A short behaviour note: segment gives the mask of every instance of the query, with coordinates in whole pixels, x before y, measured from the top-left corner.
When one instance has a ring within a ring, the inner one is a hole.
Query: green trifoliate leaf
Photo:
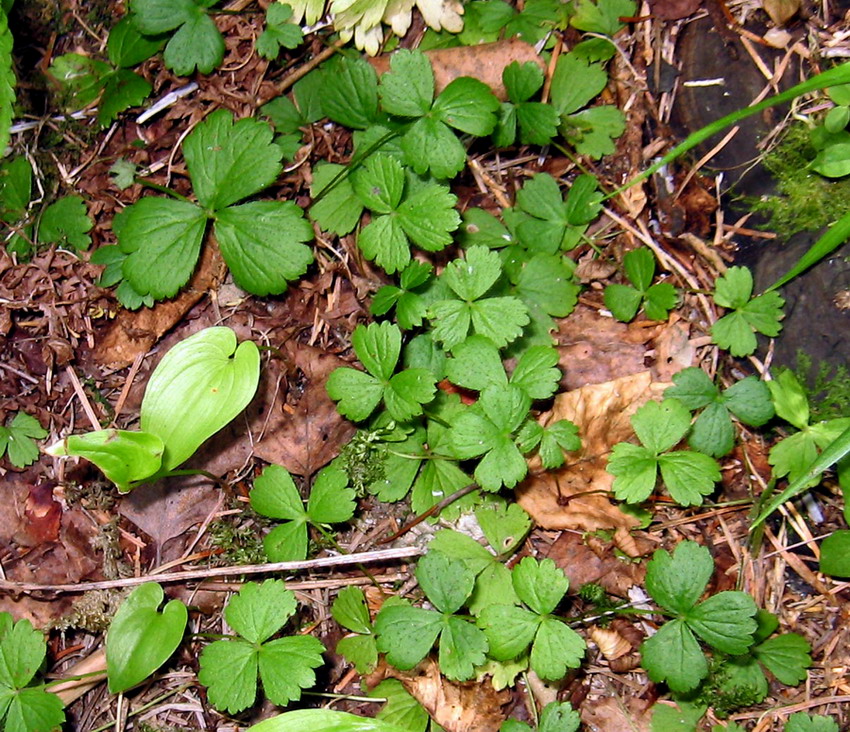
[[[807,640],[794,632],[767,639],[750,650],[753,656],[763,665],[782,683],[794,687],[807,679],[807,670],[811,665],[811,647]]]
[[[296,23],[289,22],[292,16],[292,9],[287,4],[273,3],[268,8],[266,12],[266,28],[257,40],[256,45],[257,52],[263,57],[271,60],[276,59],[280,52],[281,47],[292,49],[300,45],[303,39],[303,34],[300,27]]]
[[[544,615],[552,613],[568,589],[569,582],[563,571],[557,567],[551,559],[538,561],[531,557],[525,557],[512,571],[512,577],[514,588],[521,601],[537,614]]]
[[[533,400],[547,399],[555,393],[562,374],[557,367],[558,361],[558,352],[554,348],[546,346],[533,346],[522,354],[510,378],[510,383],[523,391]]]
[[[506,66],[502,74],[502,78],[510,101],[516,104],[528,101],[544,85],[544,74],[540,67],[531,61],[523,64],[515,61]]]
[[[383,397],[388,413],[398,421],[405,422],[422,413],[422,405],[431,401],[434,397],[436,391],[435,380],[431,372],[424,369],[406,369],[392,377],[384,390]]]
[[[655,602],[667,610],[680,615],[687,613],[697,602],[703,593],[714,570],[714,563],[708,549],[690,541],[684,541],[677,545],[672,555],[662,549],[656,551],[647,566],[646,589]]]
[[[805,391],[794,373],[787,369],[781,371],[776,379],[767,383],[778,416],[800,430],[805,428],[809,425],[810,413],[808,399]]]
[[[490,340],[482,336],[475,335],[468,338],[454,348],[452,353],[453,357],[446,362],[446,375],[452,383],[465,388],[481,391],[487,387],[493,385],[507,384],[507,376],[498,349]]]
[[[809,715],[803,712],[798,712],[790,716],[784,728],[784,732],[839,732],[839,726],[833,718],[820,715]]]
[[[119,244],[122,252],[127,255],[122,268],[124,277],[140,296],[149,295],[156,299],[172,297],[189,280],[196,265],[207,223],[207,217],[203,210],[193,204],[169,199],[149,197],[142,199],[126,209],[124,223],[118,235]]]
[[[544,707],[540,717],[538,732],[576,732],[579,728],[581,721],[579,714],[572,706],[569,702],[551,702]]]
[[[677,400],[666,399],[661,403],[650,401],[637,410],[631,419],[631,424],[642,444],[650,450],[659,453],[669,449],[677,444],[684,436],[690,425],[690,415],[687,409]]]
[[[461,77],[450,82],[433,103],[432,113],[435,118],[441,120],[448,125],[465,133],[481,137],[488,135],[492,132],[496,123],[495,113],[500,104],[488,86],[476,79],[468,77]]]
[[[396,308],[396,319],[400,327],[404,329],[410,329],[421,325],[427,311],[426,303],[421,293],[432,279],[432,265],[413,260],[405,267],[400,276],[400,287],[389,285],[382,287],[373,297],[370,312],[374,315],[384,315],[394,307]]]
[[[467,250],[465,259],[458,259],[451,262],[446,266],[443,277],[450,288],[463,300],[469,302],[479,299],[494,285],[501,273],[501,265],[498,255],[482,246],[474,246]]]
[[[303,211],[292,201],[258,201],[226,208],[216,213],[214,230],[224,259],[231,271],[236,284],[255,295],[280,294],[286,290],[289,281],[301,278],[313,260],[312,249],[303,243],[312,240],[314,235],[311,225],[303,216]]]
[[[160,469],[165,448],[161,439],[157,435],[147,432],[109,429],[77,435],[71,435],[47,448],[46,453],[55,456],[72,455],[82,457],[96,465],[103,473],[107,479],[114,483],[121,493],[127,493],[132,487],[132,483],[152,476]],[[10,460],[17,466],[24,467],[15,462],[11,451],[12,443],[10,437]],[[0,448],[2,448],[3,430],[9,428],[0,428]]]
[[[632,17],[636,11],[636,6],[633,0],[586,0],[578,0],[575,13],[570,20],[570,24],[579,30],[613,36],[623,25],[620,18]]]
[[[281,629],[296,610],[297,604],[294,594],[286,588],[282,580],[266,580],[261,584],[254,582],[247,582],[238,593],[230,599],[224,613],[228,625],[237,633],[251,643],[261,644]]]
[[[467,600],[473,589],[475,578],[475,573],[467,567],[466,563],[461,560],[454,559],[438,551],[429,551],[419,562],[416,569],[416,577],[429,599],[439,611],[446,613],[453,613],[460,609]]]
[[[498,554],[503,555],[514,550],[530,531],[532,523],[530,517],[519,504],[502,501],[485,505],[476,509],[475,515],[489,543]]]
[[[754,618],[757,609],[752,597],[746,593],[734,591],[726,591],[713,596],[688,611],[685,616],[688,626],[707,643],[714,648],[730,655],[739,655],[744,653],[753,645],[753,635],[757,625]]]
[[[784,301],[777,292],[772,291],[751,300],[753,281],[751,272],[745,267],[732,267],[715,282],[715,301],[720,305],[733,311],[713,324],[712,333],[715,343],[728,350],[735,356],[745,356],[755,351],[756,345],[755,331],[774,338],[781,330],[782,309]]]
[[[539,447],[539,454],[544,467],[551,470],[562,466],[564,462],[564,452],[572,452],[581,449],[581,441],[578,435],[578,427],[568,420],[558,420],[543,431]]]
[[[5,452],[13,466],[20,468],[26,467],[38,459],[39,449],[33,440],[45,438],[48,434],[34,417],[23,412],[18,412],[8,425],[0,428],[0,458]]]
[[[348,487],[348,474],[340,468],[331,465],[322,469],[317,476],[311,490],[307,505],[307,515],[312,523],[325,524],[341,523],[351,520],[355,510],[355,493],[353,489]]]
[[[211,327],[194,334],[177,344],[164,356],[149,380],[141,407],[141,429],[159,436],[165,447],[163,470],[172,470],[190,457],[202,443],[237,416],[254,397],[259,379],[259,350],[251,340],[239,343],[233,330],[226,327]],[[192,420],[185,419],[185,404],[192,404]]]
[[[543,679],[552,680],[562,679],[569,668],[578,668],[581,664],[586,647],[585,643],[581,636],[565,624],[559,619],[549,616],[542,618],[531,650],[530,659],[531,668]]]
[[[429,60],[423,53],[416,51],[400,50],[393,55],[391,61],[391,70],[381,77],[379,91],[383,107],[390,114],[406,117],[419,117],[424,115],[431,109],[434,93],[434,81],[433,72]]]
[[[557,317],[567,317],[575,307],[580,287],[573,279],[574,265],[571,261],[560,255],[541,254],[533,255],[523,267],[515,283],[516,293],[526,304],[538,308],[547,314]]]
[[[78,250],[87,250],[91,243],[91,239],[87,232],[91,230],[93,223],[87,214],[85,203],[80,196],[66,196],[50,204],[44,211],[39,222],[38,233],[38,240],[43,243],[52,243]]]
[[[359,198],[355,194],[350,177],[337,178],[346,170],[345,166],[328,163],[319,163],[313,170],[313,182],[311,186],[311,196],[315,199],[333,182],[334,186],[323,197],[310,207],[310,216],[323,230],[332,232],[342,236],[352,231],[360,220],[364,207]]]
[[[494,604],[482,609],[478,617],[478,624],[484,631],[487,637],[489,645],[489,655],[498,660],[505,661],[517,658],[532,644],[540,624],[540,616],[526,609],[502,604]]]
[[[108,684],[111,693],[118,693],[128,689],[145,679],[157,669],[170,657],[182,640],[188,617],[186,606],[180,600],[170,600],[160,613],[158,609],[164,598],[164,592],[159,584],[150,582],[137,587],[120,606],[112,622],[107,636],[106,657]]]
[[[311,635],[301,635],[273,640],[262,645],[258,652],[258,664],[259,674],[265,696],[276,705],[285,706],[300,699],[302,690],[314,686],[316,682],[315,669],[324,665],[322,654],[325,649],[321,642]]]
[[[184,152],[196,196],[203,207],[216,211],[237,202],[262,190],[270,185],[281,171],[281,150],[273,142],[273,130],[266,122],[252,118],[245,118],[235,122],[231,112],[221,109],[211,114],[193,130],[184,143]]]
[[[677,619],[666,623],[650,638],[641,645],[641,662],[651,680],[657,683],[666,682],[671,690],[682,693],[690,691],[698,686],[700,682],[708,673],[707,661],[693,634],[683,620]]]
[[[712,494],[716,482],[720,481],[721,475],[717,462],[709,456],[698,452],[688,451],[678,451],[660,455],[657,459],[663,481],[672,498],[680,505],[700,505],[704,496]]]
[[[446,677],[453,680],[467,680],[474,677],[476,668],[485,662],[488,648],[488,641],[483,631],[470,622],[460,617],[450,616],[445,619],[445,624],[440,638],[439,661],[440,668]]]
[[[563,137],[576,148],[577,152],[597,159],[603,156],[612,154],[617,150],[613,140],[622,134],[626,127],[626,116],[614,105],[597,105],[563,118],[560,130]]]
[[[654,254],[647,248],[643,247],[626,254],[624,258],[624,269],[632,286],[612,285],[605,289],[605,304],[617,319],[628,322],[635,316],[641,304],[643,304],[647,318],[659,320],[666,319],[668,311],[674,307],[677,301],[676,291],[668,282],[651,285],[656,266]]]
[[[301,497],[288,471],[277,465],[270,465],[258,476],[250,493],[251,506],[257,513],[287,522],[273,529],[264,539],[264,548],[271,561],[295,561],[305,559],[307,550],[307,513],[304,508]]]
[[[608,82],[608,76],[602,65],[597,63],[590,63],[573,53],[568,53],[559,56],[553,76],[551,88],[551,98],[553,106],[562,115],[568,115],[576,112],[587,105],[591,100],[599,94]]]
[[[606,287],[604,291],[604,302],[607,309],[619,320],[623,322],[629,322],[635,317],[640,307],[642,300],[642,296],[640,292],[631,286],[619,284],[611,284]]]
[[[225,49],[224,39],[207,13],[206,6],[213,4],[205,0],[133,0],[130,5],[133,21],[143,34],[154,35],[177,30],[166,46],[164,57],[165,64],[178,75],[187,76],[197,68],[201,73],[208,74],[222,62]]]
[[[322,70],[323,91],[321,103],[324,114],[334,121],[346,127],[358,130],[365,130],[380,119],[378,108],[378,85],[377,76],[372,66],[364,59],[339,56]]]
[[[388,662],[398,668],[404,670],[412,668],[421,661],[434,645],[443,628],[443,616],[439,612],[402,605],[385,606],[378,613],[375,622],[375,629],[377,633],[377,647],[379,651],[386,654]]]

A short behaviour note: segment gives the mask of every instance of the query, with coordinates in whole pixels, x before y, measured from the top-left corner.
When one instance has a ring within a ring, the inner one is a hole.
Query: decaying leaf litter
[[[4,464],[9,503],[2,528],[4,587],[0,608],[41,627],[60,626],[68,611],[92,625],[108,609],[109,598],[88,596],[88,607],[71,607],[80,594],[61,591],[15,592],[16,582],[55,586],[198,570],[195,577],[165,584],[169,594],[198,609],[192,616],[193,631],[222,633],[221,606],[243,583],[215,566],[234,566],[220,548],[223,531],[239,538],[267,531],[267,518],[245,511],[251,485],[266,461],[280,464],[307,483],[352,437],[355,428],[339,415],[324,386],[333,368],[352,363],[351,334],[358,323],[370,320],[368,301],[386,277],[360,255],[349,235],[336,242],[316,239],[316,265],[279,298],[253,298],[233,285],[214,246],[207,246],[187,291],[153,308],[128,312],[94,282],[101,269],[66,251],[47,249],[21,265],[3,251],[0,284],[4,302],[3,411],[32,414],[57,437],[76,429],[134,422],[148,378],[164,353],[191,333],[223,323],[267,348],[258,394],[246,413],[209,441],[186,465],[222,477],[217,483],[197,476],[174,478],[120,497],[87,465],[43,459],[24,471]],[[534,462],[516,497],[537,523],[512,564],[524,556],[549,557],[569,576],[571,593],[594,581],[615,597],[634,600],[629,591],[644,582],[645,565],[630,561],[689,538],[710,548],[716,564],[711,591],[733,590],[738,579],[759,605],[779,615],[784,630],[801,633],[811,641],[815,661],[806,688],[777,687],[763,704],[732,717],[756,730],[779,729],[789,711],[825,713],[846,724],[846,586],[814,572],[807,551],[818,551],[806,515],[788,504],[783,521],[765,528],[765,550],[754,559],[746,547],[748,503],[685,511],[660,498],[654,504],[654,522],[644,531],[609,498],[612,478],[603,468],[613,445],[632,436],[629,418],[649,398],[659,398],[677,371],[697,363],[716,373],[719,355],[706,333],[719,314],[704,295],[733,258],[738,234],[748,223],[718,198],[715,180],[684,165],[674,172],[673,196],[659,183],[631,189],[612,201],[595,234],[613,259],[642,244],[650,247],[674,283],[695,289],[665,321],[638,319],[627,326],[605,315],[601,289],[618,276],[583,248],[575,251],[584,288],[574,313],[556,321],[561,390],[540,422],[571,419],[585,439],[580,454],[561,469],[544,474]],[[198,78],[199,87],[141,125],[126,115],[104,134],[88,124],[63,125],[50,121],[16,139],[64,191],[82,194],[95,225],[90,234],[96,246],[114,243],[113,214],[143,194],[137,183],[121,191],[112,184],[109,168],[119,157],[152,171],[151,180],[190,194],[180,145],[188,133],[218,107],[246,117],[278,94],[286,79],[323,50],[318,36],[302,51],[272,64],[253,53],[260,15],[248,14],[216,16],[227,46],[223,68]],[[396,678],[446,730],[496,729],[506,715],[528,720],[531,701],[569,700],[590,729],[647,729],[656,688],[638,668],[644,623],[620,618],[610,626],[589,628],[590,661],[555,690],[530,676],[527,687],[497,692],[489,682],[450,683],[432,660],[410,673],[381,664],[368,681]],[[655,3],[652,19],[639,20],[618,36],[606,97],[627,112],[628,125],[615,155],[583,163],[612,188],[644,169],[672,140],[667,122],[675,95],[652,85],[658,57],[675,66],[678,20],[696,9]],[[301,573],[288,583],[302,603],[303,627],[324,642],[330,663],[315,690],[358,695],[357,675],[332,651],[343,632],[329,614],[334,596],[344,586],[363,585],[372,611],[383,601],[378,586],[410,598],[418,596],[412,568],[401,560],[368,571],[337,566]],[[154,681],[130,693],[133,708],[154,702],[140,719],[182,729],[236,728],[211,707],[195,680],[200,643],[185,645]],[[544,157],[521,150],[513,159],[479,145],[471,152],[469,171],[453,189],[463,207],[480,206],[494,211],[513,200],[522,182],[536,172],[571,177],[576,164],[553,146]],[[312,124],[299,154],[276,185],[275,196],[307,208],[314,161],[346,162],[350,134],[337,125]],[[408,507],[362,497],[356,520],[335,539],[347,553],[373,553],[411,517]],[[723,464],[722,499],[747,499],[751,482],[766,481],[768,444],[749,431]],[[103,635],[69,630],[51,634],[48,667],[56,679],[71,674],[76,663],[98,653]],[[72,3],[62,9],[69,31],[52,39],[52,54],[79,48],[96,55],[108,28],[84,22],[87,10]],[[123,714],[101,683],[68,708],[75,729],[95,729]],[[140,67],[158,97],[185,85],[154,58]],[[415,557],[436,527],[422,522],[394,542]],[[821,535],[840,525],[840,505],[830,494],[818,495],[826,520],[816,528]],[[760,35],[724,25],[739,53],[749,53]],[[377,703],[342,699],[336,707],[371,717]],[[781,71],[802,53],[803,45],[789,45],[777,68]],[[402,43],[414,46],[423,29],[420,20]],[[761,371],[765,365],[755,358],[734,368]],[[315,535],[319,555],[335,553]],[[834,40],[827,27],[818,30],[825,45]],[[273,711],[260,706],[250,724]],[[468,531],[463,518],[449,525]],[[733,8],[742,18],[752,8]]]

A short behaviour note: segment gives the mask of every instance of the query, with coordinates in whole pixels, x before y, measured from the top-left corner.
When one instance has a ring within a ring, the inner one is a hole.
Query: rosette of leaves
[[[196,70],[207,75],[223,62],[225,47],[224,39],[209,13],[209,8],[216,4],[219,0],[130,0],[131,19],[140,33],[151,36],[173,33],[167,42],[163,57],[166,66],[180,76],[188,76]]]
[[[34,729],[51,730],[59,728],[65,720],[62,701],[58,696],[46,690],[44,685],[32,685],[33,679],[43,664],[46,656],[46,642],[43,634],[33,628],[29,620],[14,621],[10,613],[4,612],[0,614],[0,711],[0,720],[8,732],[29,732]]]
[[[623,261],[624,272],[631,285],[613,284],[606,286],[604,293],[604,303],[618,321],[631,322],[642,305],[647,318],[651,320],[666,320],[669,312],[677,303],[677,294],[675,288],[667,282],[652,284],[656,267],[655,255],[647,248],[643,247],[626,254]]]
[[[564,199],[556,180],[546,173],[539,173],[532,177],[517,194],[517,205],[512,214],[518,240],[528,251],[555,254],[562,250],[570,250],[578,245],[590,222],[597,218],[601,210],[603,194],[598,188],[598,182],[595,177],[585,174],[579,175],[572,183]]]
[[[236,713],[251,706],[255,702],[259,675],[265,697],[278,706],[285,706],[300,699],[302,690],[316,684],[315,670],[323,664],[322,654],[325,650],[321,642],[311,635],[298,635],[269,640],[284,627],[297,608],[295,596],[280,580],[267,580],[261,584],[249,581],[228,603],[224,611],[224,618],[237,637],[216,641],[206,646],[200,655],[198,680],[206,687],[209,701],[218,709]]]
[[[731,311],[712,325],[711,331],[714,342],[737,357],[750,356],[756,349],[757,345],[756,332],[761,333],[769,337],[776,337],[781,330],[782,308],[785,302],[775,290],[753,298],[753,276],[748,268],[739,266],[729,268],[726,273],[716,280],[714,297],[715,303]]]
[[[754,644],[754,634],[757,629],[756,615],[757,609],[752,597],[740,591],[724,591],[699,602],[714,571],[714,563],[708,550],[691,541],[682,541],[672,555],[662,548],[656,551],[647,566],[646,589],[654,601],[673,617],[640,646],[642,664],[651,679],[657,683],[664,682],[675,692],[684,693],[695,689],[709,672],[708,662],[699,644],[698,638],[715,650],[731,656],[740,656],[748,652]]]
[[[558,112],[551,105],[539,102],[530,101],[542,88],[545,78],[540,66],[532,62],[521,64],[515,60],[505,68],[502,74],[502,78],[509,101],[502,103],[499,121],[493,133],[494,144],[498,147],[507,147],[513,144],[519,132],[519,139],[522,144],[547,145],[557,133],[558,124],[560,120]]]
[[[401,352],[401,332],[397,326],[388,322],[357,326],[352,336],[352,344],[355,354],[366,369],[365,372],[350,368],[339,368],[331,373],[326,386],[329,396],[338,403],[338,412],[354,421],[362,421],[371,415],[382,401],[392,419],[403,422],[422,413],[422,405],[433,400],[436,389],[434,376],[424,368],[410,368],[394,374]]]
[[[689,451],[670,451],[684,438],[690,427],[691,417],[687,408],[677,399],[666,399],[661,403],[649,401],[632,415],[631,424],[642,445],[620,442],[613,448],[607,469],[615,478],[612,488],[616,497],[629,503],[639,503],[647,499],[655,489],[659,471],[664,484],[672,497],[679,505],[699,505],[705,496],[711,493],[721,476],[716,461],[704,453]]]
[[[272,184],[281,170],[281,149],[272,142],[273,131],[265,122],[249,118],[235,122],[229,110],[216,110],[185,139],[184,152],[198,205],[189,201],[155,197],[144,198],[123,211],[116,226],[120,251],[122,275],[139,296],[157,299],[172,297],[189,279],[195,269],[210,219],[223,257],[238,285],[256,295],[279,294],[285,290],[288,282],[301,276],[313,260],[312,250],[303,243],[313,239],[312,228],[297,205],[290,201],[258,201],[239,203]]]
[[[322,530],[325,525],[348,522],[352,517],[355,509],[354,492],[348,485],[348,477],[343,470],[331,464],[319,472],[311,489],[306,508],[289,472],[281,466],[271,464],[258,476],[250,493],[251,506],[259,514],[285,522],[275,527],[263,540],[263,547],[272,562],[305,560],[307,556],[308,540],[308,524]]]
[[[704,371],[695,367],[688,367],[673,375],[674,386],[667,389],[664,393],[665,398],[676,398],[692,411],[702,410],[693,423],[687,442],[694,449],[714,457],[719,457],[728,453],[734,445],[735,432],[731,417],[733,416],[746,425],[759,427],[767,423],[775,414],[768,385],[754,376],[746,377],[721,392]]]
[[[581,663],[586,646],[584,640],[561,619],[553,614],[567,591],[569,580],[551,559],[538,560],[526,556],[511,572],[513,588],[522,605],[518,607],[504,604],[494,604],[484,608],[478,616],[478,624],[485,631],[489,644],[489,655],[497,660],[504,661],[517,658],[531,648],[529,659],[531,668],[544,680],[557,680],[563,678],[568,668],[577,668]]]
[[[70,53],[55,57],[48,72],[65,88],[74,109],[82,108],[99,98],[97,120],[102,127],[106,127],[122,112],[129,108],[141,105],[153,89],[146,79],[130,70],[155,54],[161,49],[163,42],[160,38],[142,35],[130,16],[125,16],[110,31],[106,46],[108,63],[76,53]]]
[[[435,643],[439,644],[439,664],[441,672],[450,680],[465,681],[475,677],[475,668],[484,663],[488,646],[484,633],[469,620],[456,614],[468,600],[474,588],[475,576],[463,561],[455,560],[437,551],[429,551],[417,564],[416,577],[426,596],[433,606],[434,610],[397,604],[382,607],[375,620],[378,650],[385,654],[388,662],[399,669],[406,670],[413,668],[429,653]]]
[[[454,130],[479,137],[489,135],[496,126],[499,102],[488,87],[481,81],[467,77],[461,77],[449,83],[435,99],[434,75],[429,59],[419,51],[399,50],[392,56],[390,70],[381,77],[378,90],[383,110],[393,116],[412,121],[400,137],[405,162],[418,174],[430,173],[437,178],[451,178],[462,170],[466,161],[466,150]]]
[[[528,309],[520,299],[514,296],[486,296],[502,275],[502,266],[497,252],[489,250],[483,246],[474,246],[465,251],[465,258],[454,260],[446,266],[440,278],[451,291],[453,298],[434,302],[429,309],[428,316],[433,325],[433,337],[450,350],[466,339],[471,328],[474,333],[485,336],[498,347],[503,347],[521,335],[523,327],[529,322]]]

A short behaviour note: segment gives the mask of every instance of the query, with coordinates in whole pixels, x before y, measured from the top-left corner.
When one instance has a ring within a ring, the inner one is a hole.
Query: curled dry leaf
[[[630,652],[632,649],[631,643],[619,633],[616,630],[594,626],[589,632],[589,636],[599,649],[601,653],[606,659],[611,660],[619,658]]]
[[[651,398],[659,399],[669,383],[653,382],[651,373],[647,371],[604,383],[592,385],[557,395],[552,410],[541,416],[540,423],[545,427],[561,419],[568,419],[577,425],[582,442],[581,450],[571,455],[564,467],[554,471],[542,471],[536,458],[530,462],[530,476],[516,489],[517,500],[539,525],[548,529],[574,529],[592,531],[607,528],[631,528],[637,525],[636,519],[622,512],[612,501],[610,491],[613,478],[606,470],[609,453],[614,445],[633,436],[630,418],[638,408]]]
[[[502,73],[507,66],[515,60],[521,64],[528,62],[536,63],[546,73],[546,66],[532,46],[517,38],[474,46],[465,46],[431,50],[424,52],[431,62],[435,79],[435,93],[439,94],[448,84],[459,77],[466,76],[475,78],[486,84],[500,100],[506,100],[507,96],[502,80]],[[368,59],[379,75],[389,70],[391,55],[386,55]]]

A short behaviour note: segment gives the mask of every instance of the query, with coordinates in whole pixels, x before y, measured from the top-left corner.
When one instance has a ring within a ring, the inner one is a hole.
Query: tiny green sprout
[[[316,684],[315,670],[323,664],[322,654],[325,650],[321,642],[311,635],[298,635],[268,640],[283,628],[297,609],[296,596],[279,580],[267,580],[261,584],[249,582],[229,602],[224,611],[224,619],[237,636],[211,643],[201,652],[198,679],[207,689],[209,701],[218,709],[234,713],[244,710],[253,704],[256,698],[258,678],[262,683],[265,696],[276,705],[283,706],[300,699],[302,690]]]
[[[306,508],[289,472],[281,466],[270,464],[256,480],[250,494],[251,507],[259,514],[285,522],[276,527],[265,537],[263,544],[269,559],[274,562],[303,560],[307,557],[308,537],[308,523],[318,528],[328,524],[343,523],[350,520],[355,511],[354,490],[348,487],[348,477],[343,470],[332,465],[324,468],[318,475],[312,487]]]
[[[674,618],[666,623],[641,646],[642,663],[652,681],[666,682],[673,691],[682,693],[694,690],[709,671],[708,663],[699,645],[697,638],[720,652],[735,656],[747,653],[753,645],[757,628],[755,603],[748,594],[736,591],[725,591],[699,602],[714,571],[714,563],[708,550],[691,541],[679,543],[672,556],[664,549],[657,550],[647,566],[646,588],[651,597]]]
[[[716,280],[714,298],[717,304],[731,311],[712,325],[711,331],[714,342],[719,346],[737,357],[750,356],[756,349],[757,343],[755,332],[771,337],[777,336],[781,330],[782,308],[785,301],[773,290],[752,299],[753,285],[752,273],[745,267],[731,267],[727,272]]]
[[[352,633],[339,640],[336,651],[354,665],[358,673],[363,674],[371,673],[377,665],[378,657],[374,631],[363,590],[356,586],[349,586],[340,591],[332,606],[331,613],[335,621]]]
[[[631,322],[642,305],[648,320],[666,320],[669,310],[676,306],[677,294],[675,288],[667,282],[651,284],[655,274],[656,264],[654,254],[647,248],[643,247],[626,254],[624,258],[624,268],[631,285],[612,284],[605,287],[604,300],[606,306],[619,321]]]
[[[280,53],[281,48],[293,49],[299,46],[303,39],[303,34],[299,25],[289,22],[292,17],[292,8],[288,5],[275,2],[266,9],[266,26],[263,32],[257,40],[256,45],[257,52],[263,57],[270,60],[276,59]]]
[[[655,488],[659,473],[672,498],[681,505],[699,505],[705,496],[713,491],[715,483],[720,480],[720,472],[716,461],[703,453],[688,451],[669,451],[684,438],[690,427],[690,415],[686,407],[676,399],[665,399],[663,403],[649,401],[632,416],[631,423],[642,445],[619,443],[613,447],[607,470],[614,476],[613,491],[618,499],[634,504],[646,500]]]
[[[18,468],[23,468],[29,466],[38,459],[39,452],[34,440],[46,437],[49,433],[42,428],[37,419],[23,412],[18,412],[6,426],[0,426],[0,459],[5,453],[12,465]]]

